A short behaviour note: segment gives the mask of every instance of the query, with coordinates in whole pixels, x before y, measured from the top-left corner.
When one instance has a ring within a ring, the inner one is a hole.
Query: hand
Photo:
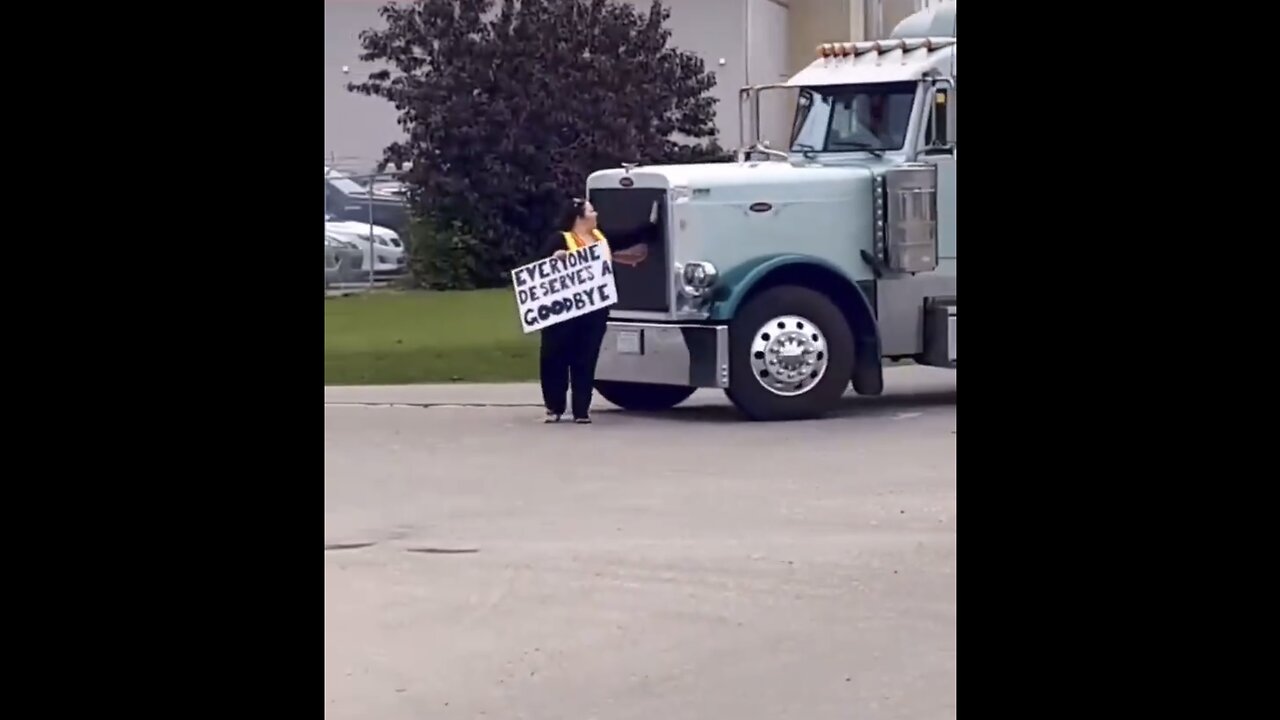
[[[567,255],[567,250],[557,250],[553,255],[554,258],[559,259],[564,259]]]

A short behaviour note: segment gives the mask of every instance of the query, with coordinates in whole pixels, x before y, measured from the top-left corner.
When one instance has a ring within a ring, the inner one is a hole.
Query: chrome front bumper
[[[729,384],[729,335],[727,326],[675,325],[610,321],[602,345],[596,372],[596,379],[605,380],[710,388],[727,388]]]

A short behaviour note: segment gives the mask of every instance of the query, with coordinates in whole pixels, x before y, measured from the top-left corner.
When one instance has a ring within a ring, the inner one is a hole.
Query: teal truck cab
[[[604,398],[625,409],[652,410],[674,407],[699,388],[720,388],[749,419],[782,420],[818,417],[834,408],[850,384],[858,394],[881,394],[884,364],[901,361],[956,368],[956,3],[942,3],[904,19],[885,40],[821,45],[814,62],[783,84],[742,88],[739,120],[749,108],[754,142],[738,152],[737,162],[663,166],[629,166],[592,173],[586,191],[612,244],[618,294],[597,367],[597,389]],[[761,92],[789,92],[795,97],[796,109],[788,151],[772,149],[759,138],[759,97]]]

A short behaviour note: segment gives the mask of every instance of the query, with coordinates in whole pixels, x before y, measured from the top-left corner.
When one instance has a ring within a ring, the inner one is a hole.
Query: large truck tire
[[[688,387],[615,381],[596,381],[595,387],[602,397],[611,403],[626,410],[643,411],[657,411],[670,409],[682,402],[694,393],[696,388]]]
[[[735,406],[750,419],[761,421],[795,420],[820,417],[834,409],[849,384],[854,363],[854,339],[844,315],[827,296],[803,287],[785,285],[768,289],[751,299],[736,315],[730,325],[730,385],[726,393]]]

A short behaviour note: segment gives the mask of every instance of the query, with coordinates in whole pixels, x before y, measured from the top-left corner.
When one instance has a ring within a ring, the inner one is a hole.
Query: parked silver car
[[[325,240],[325,284],[326,288],[336,284],[355,283],[367,281],[367,272],[363,271],[363,260],[364,254],[356,244],[338,237],[326,233]]]

